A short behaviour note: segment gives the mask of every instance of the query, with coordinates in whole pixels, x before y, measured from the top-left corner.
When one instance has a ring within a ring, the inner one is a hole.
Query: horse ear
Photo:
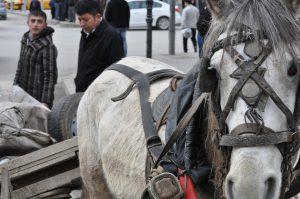
[[[225,2],[224,1],[226,0],[206,0],[206,4],[211,13],[216,17],[214,18],[218,18],[217,19],[222,17],[223,15],[223,10]]]
[[[290,9],[296,14],[300,14],[300,0],[284,0],[284,1],[289,9]]]

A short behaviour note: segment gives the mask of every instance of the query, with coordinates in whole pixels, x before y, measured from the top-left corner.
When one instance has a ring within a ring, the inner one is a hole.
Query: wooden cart
[[[2,199],[34,199],[47,198],[51,199],[58,198],[69,198],[69,194],[71,190],[81,188],[81,181],[79,169],[78,152],[77,137],[72,138],[61,142],[14,159],[4,164],[0,165],[1,198]]]

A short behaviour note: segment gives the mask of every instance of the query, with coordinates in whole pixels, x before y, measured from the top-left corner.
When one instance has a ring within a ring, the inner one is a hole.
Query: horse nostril
[[[273,199],[275,196],[274,197],[276,184],[276,180],[273,176],[271,177],[270,177],[265,181],[266,191],[265,199]]]
[[[229,199],[234,199],[233,193],[233,189],[234,183],[233,179],[227,179],[226,182],[226,190],[228,198]]]

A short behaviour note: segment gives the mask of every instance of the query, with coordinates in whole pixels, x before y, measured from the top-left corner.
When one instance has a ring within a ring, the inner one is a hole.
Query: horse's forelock
[[[293,46],[300,38],[300,27],[297,23],[291,11],[283,4],[281,0],[231,0],[231,4],[224,13],[222,20],[217,20],[213,21],[209,30],[204,46],[203,55],[207,56],[211,48],[223,32],[227,31],[228,36],[229,35],[244,28],[242,24],[248,26],[252,30],[258,30],[262,34],[257,34],[255,40],[268,39],[271,46],[280,57],[284,55],[287,48],[293,51]]]

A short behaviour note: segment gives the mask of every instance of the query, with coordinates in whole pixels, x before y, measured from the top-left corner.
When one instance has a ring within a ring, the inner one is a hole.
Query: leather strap
[[[235,135],[252,134],[268,134],[273,133],[275,132],[271,129],[267,127],[260,125],[256,123],[249,123],[245,124],[241,124],[237,126],[231,131],[231,135]]]
[[[274,145],[282,143],[288,143],[294,140],[296,136],[299,133],[282,132],[279,132],[275,133],[271,133],[260,135],[242,135],[244,136],[238,135],[223,135],[220,140],[219,144],[220,146],[235,147],[248,147],[263,146]]]
[[[252,63],[255,67],[256,66],[253,73],[249,76],[267,95],[271,97],[271,98],[274,102],[285,115],[286,116],[288,125],[291,130],[295,130],[295,121],[293,115],[293,114],[289,109],[282,101],[280,98],[273,89],[266,81],[266,80],[257,73],[257,69],[263,62],[267,57],[270,54],[271,50],[268,46],[265,46],[262,53],[254,62],[250,62],[250,66],[243,64],[248,62],[243,62],[243,60],[245,60],[242,55],[239,54],[233,47],[227,48],[226,47],[226,51],[230,54],[232,58],[242,71],[244,73],[252,70],[253,69],[253,65],[250,69],[247,68],[252,66],[251,65]],[[229,114],[228,109],[224,109],[223,113],[225,114],[221,114],[225,117],[225,120]],[[235,101],[238,96],[235,96],[234,101],[230,102],[231,98],[229,98],[227,104],[233,104]],[[245,79],[243,80],[245,81],[241,81],[244,78],[244,75],[239,79],[241,80],[237,83],[247,81],[249,79]],[[235,86],[232,92],[235,95],[237,95],[235,88],[241,86],[239,85],[240,86]],[[224,112],[225,110],[228,112]]]
[[[160,70],[154,71],[146,74],[140,73],[146,76],[149,81],[150,85],[151,84],[156,81],[160,79],[173,77],[176,76],[182,76],[182,74],[176,71],[169,69],[164,69]],[[112,98],[112,101],[116,102],[124,99],[129,95],[136,83],[136,82],[134,79],[133,81],[123,93],[116,97]],[[120,64],[116,64],[114,65],[118,65]],[[109,66],[108,70],[110,68]]]
[[[177,140],[185,131],[184,131],[188,125],[194,115],[201,105],[206,98],[207,100],[208,94],[206,93],[202,93],[192,105],[189,109],[185,114],[178,124],[176,128],[172,134],[170,138],[164,147],[160,155],[155,163],[155,167],[157,166],[160,160],[164,157],[174,144]]]
[[[143,127],[145,135],[147,147],[154,161],[156,161],[161,153],[163,149],[161,140],[157,134],[155,125],[154,120],[152,114],[151,105],[149,101],[150,93],[150,83],[147,76],[142,73],[141,72],[127,66],[119,64],[115,64],[106,69],[108,70],[114,70],[119,72],[123,74],[135,82],[133,83],[136,84],[138,88],[140,97],[140,101],[142,116]],[[123,93],[123,96],[128,96],[133,87],[134,86],[130,85],[130,91],[127,89],[128,94],[124,95]],[[159,72],[155,73],[156,74]]]

